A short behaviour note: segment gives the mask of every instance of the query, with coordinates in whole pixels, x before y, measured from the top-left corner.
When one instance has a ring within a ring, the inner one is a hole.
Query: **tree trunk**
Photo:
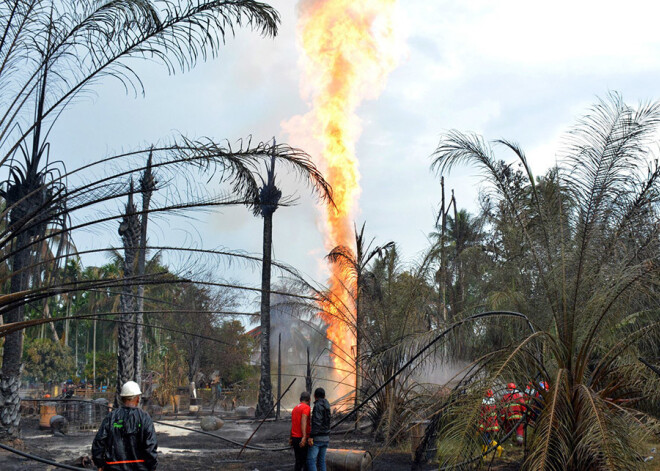
[[[64,347],[67,347],[69,343],[69,321],[68,317],[69,315],[68,304],[65,310],[65,317],[66,317],[64,325],[64,332],[62,338]]]
[[[453,314],[455,316],[462,312],[464,299],[464,287],[463,278],[464,280],[461,254],[463,250],[463,246],[464,242],[460,224],[464,224],[466,221],[459,222],[458,213],[454,192],[452,189],[452,200],[454,215],[455,245],[455,262],[457,274],[456,281],[456,301]]]
[[[446,303],[446,290],[447,278],[446,274],[447,270],[446,265],[446,254],[445,245],[446,223],[445,196],[444,177],[441,177],[442,202],[441,205],[441,264],[440,271],[441,269],[440,291],[442,311],[442,318],[445,324],[448,322]]]
[[[271,275],[272,233],[272,220],[273,216],[272,212],[265,212],[264,217],[263,242],[263,256],[261,294],[261,365],[260,372],[261,374],[258,401],[256,411],[256,417],[261,418],[265,417],[273,407],[271,372],[270,349],[270,297]]]
[[[133,184],[131,181],[129,198],[126,207],[126,212],[120,224],[119,231],[124,247],[124,261],[123,272],[124,282],[120,300],[120,322],[118,326],[118,356],[117,385],[115,400],[116,407],[120,404],[119,394],[122,386],[125,382],[135,380],[135,325],[128,322],[133,322],[136,309],[136,299],[134,289],[129,283],[128,279],[134,276],[136,263],[137,251],[140,235],[140,222],[133,203]]]
[[[132,291],[130,286],[124,286],[124,292],[121,296],[120,307],[122,314],[120,314],[120,322],[118,326],[118,349],[117,356],[118,360],[117,383],[117,387],[115,401],[115,407],[120,404],[119,393],[123,384],[128,381],[134,380],[134,342],[135,336],[133,324],[127,323],[133,321],[133,314],[135,310],[135,299],[132,295]],[[129,276],[133,273],[125,273],[125,276]],[[125,266],[130,266],[127,262]]]
[[[93,373],[93,377],[92,381],[93,381],[94,390],[96,390],[96,333],[97,321],[95,318],[93,321],[93,349],[92,360],[93,364],[92,367]]]
[[[151,171],[152,155],[150,152],[147,163],[147,167],[141,179],[140,186],[142,193],[142,212],[140,220],[140,248],[138,254],[137,273],[141,280],[145,273],[146,257],[147,232],[148,220],[148,212],[153,191],[155,188],[156,182]],[[143,333],[144,305],[144,286],[141,281],[137,288],[137,311],[135,317],[135,350],[134,354],[135,370],[135,381],[141,386],[142,379]]]
[[[0,441],[16,438],[20,430],[20,401],[19,392],[21,381],[23,338],[24,330],[6,335],[3,352],[2,371],[0,375]],[[19,251],[13,256],[12,272],[15,273],[28,266],[30,255],[28,248]],[[24,271],[11,277],[10,292],[15,293],[27,289],[28,277],[28,272]],[[20,305],[6,313],[4,321],[8,323],[24,321],[24,306]],[[15,247],[25,247],[27,243],[27,237],[22,233],[16,240]]]
[[[75,347],[74,358],[75,370],[75,374],[78,375],[78,333],[79,335],[78,328],[78,322],[76,319],[75,328],[75,338],[74,343]],[[87,342],[87,346],[88,344],[90,342]]]
[[[48,324],[52,334],[54,342],[59,345],[60,344],[60,340],[59,336],[55,327],[55,322],[49,322]],[[44,307],[43,312],[44,312],[44,317],[51,319],[49,304],[49,298],[47,298],[44,303]],[[41,338],[44,338],[44,331],[45,325],[42,325],[42,333]]]

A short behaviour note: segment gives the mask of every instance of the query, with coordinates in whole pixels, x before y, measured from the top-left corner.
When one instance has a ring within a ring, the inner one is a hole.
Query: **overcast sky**
[[[429,172],[430,157],[442,133],[450,129],[478,132],[488,139],[507,138],[518,142],[526,151],[537,175],[553,164],[561,135],[597,98],[618,90],[629,103],[660,99],[660,37],[657,33],[658,9],[652,2],[557,1],[550,3],[509,0],[458,0],[400,0],[400,26],[406,50],[379,98],[364,103],[358,111],[364,128],[357,148],[362,186],[357,223],[367,221],[367,232],[381,242],[395,240],[409,261],[425,248],[440,198],[439,179]],[[189,137],[206,136],[233,141],[251,134],[257,141],[273,138],[298,146],[284,132],[281,124],[310,110],[300,93],[299,47],[296,38],[296,3],[292,0],[269,1],[283,17],[279,36],[266,40],[249,31],[239,31],[214,60],[200,64],[191,72],[169,77],[164,69],[152,64],[139,65],[147,97],[126,96],[122,87],[109,81],[96,88],[97,97],[80,100],[63,115],[52,137],[53,150],[71,168],[123,148],[132,148],[183,133]],[[159,220],[150,236],[151,244],[191,243],[209,248],[220,246],[261,253],[261,222],[243,207],[210,214],[202,214],[182,225]],[[292,265],[318,281],[323,281],[322,258],[325,253],[318,212],[306,189],[299,188],[300,205],[278,210],[274,222],[274,257]],[[458,205],[474,211],[479,180],[470,169],[459,169],[447,179],[447,186],[456,190]],[[105,234],[79,234],[76,239],[80,249],[105,243],[121,244],[115,231]],[[259,273],[241,274],[233,267],[226,275],[257,286]]]

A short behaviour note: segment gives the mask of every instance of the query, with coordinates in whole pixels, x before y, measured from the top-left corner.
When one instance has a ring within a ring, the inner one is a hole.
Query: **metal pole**
[[[355,360],[355,387],[354,408],[357,408],[359,401],[361,366],[361,339],[362,335],[361,322],[360,301],[361,297],[361,267],[358,266],[356,284],[356,310],[355,314],[356,324],[356,337]],[[355,431],[358,428],[359,418],[358,414],[355,414]]]
[[[275,408],[274,404],[269,411],[265,415],[265,416],[260,423],[252,433],[243,446],[238,455],[238,459],[240,457],[247,446],[253,437],[257,432]],[[278,405],[280,401],[293,385],[298,378],[294,378],[287,388],[282,394],[282,395],[278,397],[277,401]]]
[[[277,378],[277,397],[279,398],[281,395],[281,331],[278,336],[278,369],[277,373],[278,377]],[[280,403],[278,400],[277,405],[276,416],[276,420],[280,420]]]
[[[307,346],[307,359],[306,380],[306,391],[310,393],[311,395],[312,391],[312,375],[311,370],[310,357],[309,346]]]
[[[96,331],[97,321],[98,320],[94,319],[93,324],[93,386],[95,390],[96,388]]]
[[[444,177],[441,177],[441,189],[442,193],[441,212],[441,290],[442,316],[444,322],[447,323],[448,319],[447,315],[446,300],[446,285],[447,281],[446,272],[446,264],[445,241],[446,225],[445,198],[445,190]]]

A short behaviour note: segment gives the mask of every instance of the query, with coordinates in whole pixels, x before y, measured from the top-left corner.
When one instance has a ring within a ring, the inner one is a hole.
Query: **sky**
[[[539,175],[555,162],[561,147],[561,135],[598,99],[615,90],[630,104],[660,99],[660,40],[656,24],[660,7],[648,1],[607,2],[586,0],[545,3],[513,0],[488,1],[484,0],[399,0],[396,26],[402,45],[399,61],[378,97],[364,102],[357,111],[363,129],[356,148],[361,177],[361,192],[356,224],[367,223],[367,233],[381,243],[395,240],[405,260],[412,261],[426,248],[440,200],[440,179],[430,171],[431,156],[444,132],[454,129],[479,133],[487,139],[505,138],[519,143],[527,154],[534,172]],[[135,63],[146,89],[145,97],[127,95],[119,84],[107,81],[96,87],[94,96],[82,98],[62,115],[51,138],[54,151],[72,168],[117,151],[163,141],[180,134],[233,141],[252,135],[255,140],[273,139],[300,147],[304,139],[284,131],[283,124],[309,111],[309,98],[300,94],[305,85],[300,64],[301,48],[297,41],[297,2],[290,0],[269,1],[281,14],[282,22],[278,37],[265,39],[248,30],[238,30],[215,59],[197,65],[192,71],[169,76],[163,67],[148,62]],[[208,248],[223,247],[261,254],[262,221],[242,206],[211,213],[197,213],[192,220],[159,219],[152,225],[150,244],[184,244]],[[308,189],[283,176],[285,193],[298,195],[298,205],[277,210],[274,219],[274,258],[296,267],[310,279],[322,283],[326,275],[323,259],[325,254],[320,213]],[[458,206],[475,212],[480,179],[471,168],[459,168],[446,178],[447,189],[455,189]],[[120,245],[115,231],[76,234],[78,249],[106,244]],[[260,273],[236,267],[221,268],[219,275],[257,287]]]

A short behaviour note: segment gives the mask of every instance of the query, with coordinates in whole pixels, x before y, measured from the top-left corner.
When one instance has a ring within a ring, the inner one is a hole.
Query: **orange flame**
[[[312,99],[313,109],[307,116],[313,120],[314,136],[321,146],[322,159],[320,165],[328,182],[332,185],[336,208],[326,208],[325,242],[328,251],[338,245],[354,246],[354,236],[352,226],[360,193],[358,163],[355,153],[355,144],[360,133],[360,121],[355,111],[364,99],[377,97],[384,87],[387,75],[394,67],[399,51],[394,25],[396,0],[302,0],[299,6],[300,12],[299,30],[303,49],[306,54],[305,68],[306,74],[304,87]],[[356,380],[354,375],[347,377],[346,370],[354,371],[355,360],[354,309],[354,282],[336,265],[332,265],[329,302],[323,303],[321,316],[328,324],[327,336],[333,343],[333,360],[336,370],[335,379],[340,378],[348,385]]]

